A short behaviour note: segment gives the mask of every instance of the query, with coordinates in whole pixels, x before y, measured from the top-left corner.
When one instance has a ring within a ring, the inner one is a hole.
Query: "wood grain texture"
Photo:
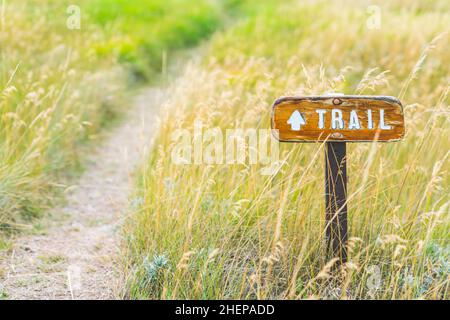
[[[276,139],[285,142],[308,142],[331,141],[349,142],[396,141],[403,139],[405,131],[403,109],[401,103],[395,97],[379,96],[362,96],[329,95],[325,96],[284,97],[275,101],[272,110],[272,128]],[[296,109],[300,112],[305,122],[298,131],[292,129],[288,121]],[[342,111],[342,118],[345,128],[332,128],[332,109],[338,109]],[[349,129],[351,110],[355,110],[361,129]],[[325,110],[323,128],[319,128],[319,116],[317,109]],[[390,129],[380,129],[380,110],[384,110],[384,123]],[[371,110],[373,128],[369,128],[368,117],[368,110]]]

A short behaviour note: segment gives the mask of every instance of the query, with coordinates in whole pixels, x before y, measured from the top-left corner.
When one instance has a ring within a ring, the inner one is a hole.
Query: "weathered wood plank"
[[[283,97],[275,101],[272,111],[272,129],[275,129],[274,134],[278,140],[286,142],[305,142],[328,141],[351,142],[390,141],[396,141],[402,139],[405,133],[403,109],[401,103],[395,97],[379,96],[355,96],[331,95],[327,96]]]
[[[347,167],[346,142],[327,142],[325,152],[325,193],[326,215],[326,230],[327,254],[329,259],[338,257],[341,263],[347,262],[347,241],[348,237],[347,214]]]

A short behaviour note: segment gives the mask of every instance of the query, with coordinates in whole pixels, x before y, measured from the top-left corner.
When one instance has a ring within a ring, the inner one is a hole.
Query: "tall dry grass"
[[[276,10],[255,10],[255,14],[230,30],[215,37],[207,59],[201,65],[191,65],[172,89],[172,98],[164,108],[168,112],[162,118],[155,145],[140,173],[131,207],[132,213],[125,231],[129,280],[127,294],[133,298],[230,298],[287,299],[310,298],[447,299],[449,286],[449,125],[449,7],[446,1],[423,2],[411,1],[378,2],[382,15],[381,30],[369,30],[366,26],[368,3],[341,1],[308,2],[276,6]],[[281,146],[282,168],[271,176],[261,176],[258,165],[175,165],[170,158],[176,142],[170,138],[175,130],[181,128],[193,131],[194,121],[201,120],[205,128],[269,128],[270,107],[274,99],[282,95],[322,94],[328,90],[352,94],[378,94],[398,96],[403,101],[407,133],[402,142],[388,144],[376,143],[350,144],[348,148],[350,247],[350,259],[340,275],[331,273],[332,263],[324,258],[324,167],[323,144],[287,144]]]
[[[70,30],[66,27],[67,5],[61,2],[49,1],[1,1],[0,38],[0,227],[2,233],[30,227],[30,218],[38,216],[57,199],[53,196],[64,191],[64,180],[75,173],[80,167],[79,147],[82,142],[93,139],[100,129],[119,114],[125,81],[124,73],[114,57],[97,57],[94,46],[106,40],[102,32],[96,25],[85,23],[80,30]]]
[[[100,0],[80,0],[75,3],[53,0],[2,0],[0,4],[0,237],[5,233],[30,228],[34,217],[38,216],[48,208],[64,198],[60,196],[65,191],[67,179],[80,173],[86,142],[96,143],[101,129],[113,125],[130,106],[126,100],[136,85],[136,79],[156,80],[164,67],[173,50],[196,44],[223,23],[219,14],[220,3],[215,1],[199,1],[195,7],[185,0],[108,1]],[[69,9],[74,4],[78,6],[80,17],[80,28],[70,29],[67,25],[69,19],[74,20],[77,12]]]

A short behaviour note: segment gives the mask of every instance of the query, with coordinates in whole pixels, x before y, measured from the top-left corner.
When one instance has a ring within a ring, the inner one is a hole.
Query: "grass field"
[[[222,6],[220,1],[201,0],[192,5],[187,0],[143,0],[137,1],[119,0],[115,1],[105,0],[86,1],[87,10],[92,20],[105,30],[109,40],[96,47],[98,54],[107,56],[116,55],[121,63],[130,67],[133,76],[139,80],[152,81],[160,72],[174,50],[196,45],[201,40],[208,36],[222,25],[226,12],[222,10]]]
[[[125,230],[128,276],[127,293],[131,298],[220,299],[376,298],[381,299],[448,299],[449,285],[449,134],[449,32],[450,7],[447,1],[398,1],[374,1],[382,13],[379,28],[370,28],[371,11],[365,1],[311,1],[264,5],[255,1],[233,3],[248,16],[230,29],[215,35],[203,62],[189,67],[185,74],[172,88],[173,97],[165,107],[167,113],[160,126],[154,148],[138,176],[135,196],[131,201],[131,217]],[[201,120],[205,128],[269,128],[270,107],[275,98],[284,95],[322,94],[329,91],[351,94],[379,94],[396,96],[403,102],[407,132],[404,141],[390,144],[364,143],[352,144],[348,146],[349,185],[350,259],[340,275],[331,272],[331,262],[324,259],[324,227],[323,144],[290,144],[280,146],[281,169],[271,176],[260,175],[260,165],[177,165],[170,159],[175,143],[171,138],[175,130],[181,128],[193,132],[195,121]]]
[[[39,215],[60,199],[65,188],[64,179],[80,172],[80,154],[85,141],[96,141],[100,129],[112,125],[127,106],[123,99],[127,95],[129,78],[149,80],[156,78],[163,68],[162,57],[170,55],[173,50],[195,44],[207,36],[221,24],[217,2],[197,1],[194,7],[189,2],[180,0],[166,1],[149,0],[143,1],[78,1],[70,2],[49,0],[1,1],[0,38],[0,204],[0,229],[3,233],[28,228],[30,219]],[[70,9],[69,5],[79,5],[80,25],[68,27],[78,11]]]
[[[93,266],[101,270],[114,270],[115,241],[96,244],[88,238],[104,227],[95,212],[77,232],[76,217],[63,222],[62,237],[46,237],[36,252],[28,252],[29,247],[14,248],[14,242],[24,234],[47,236],[45,226],[39,226],[39,219],[62,202],[76,185],[88,153],[104,139],[106,131],[118,125],[130,108],[137,89],[149,84],[161,85],[178,50],[201,45],[202,55],[190,63],[168,90],[170,98],[160,109],[161,117],[152,148],[139,168],[121,236],[123,241],[122,264],[126,274],[123,297],[138,299],[448,299],[450,278],[450,193],[449,156],[450,4],[447,0],[331,1],[183,0],[0,0],[0,259],[0,299],[26,291],[44,298],[55,297],[56,290],[43,290],[27,275],[36,273],[63,292],[62,297],[76,297],[66,288],[71,266],[86,268],[85,281],[92,280]],[[391,95],[399,98],[404,106],[406,137],[398,143],[348,143],[349,261],[339,270],[325,253],[324,144],[280,144],[279,158],[269,175],[263,173],[267,164],[249,164],[252,150],[247,150],[244,164],[209,163],[205,155],[190,157],[191,164],[176,164],[173,153],[183,137],[195,152],[197,144],[212,142],[195,134],[199,126],[225,134],[227,129],[269,129],[272,102],[284,95],[317,95],[331,92],[362,95]],[[53,273],[40,272],[36,256],[61,263],[60,283],[52,282]],[[83,236],[86,259],[51,249],[80,248],[78,240]],[[110,259],[96,260],[101,245]],[[97,297],[104,297],[101,287],[96,287]],[[103,204],[103,199],[85,197]],[[97,187],[109,184],[105,178]],[[94,210],[112,216],[113,212]],[[150,107],[157,102],[145,101]]]

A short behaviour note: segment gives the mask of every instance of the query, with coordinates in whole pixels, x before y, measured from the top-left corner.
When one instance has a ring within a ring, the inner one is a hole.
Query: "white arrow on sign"
[[[297,110],[295,111],[294,111],[288,120],[287,123],[291,125],[291,130],[294,131],[300,131],[301,129],[301,125],[305,125],[306,123],[306,122],[301,113]]]

